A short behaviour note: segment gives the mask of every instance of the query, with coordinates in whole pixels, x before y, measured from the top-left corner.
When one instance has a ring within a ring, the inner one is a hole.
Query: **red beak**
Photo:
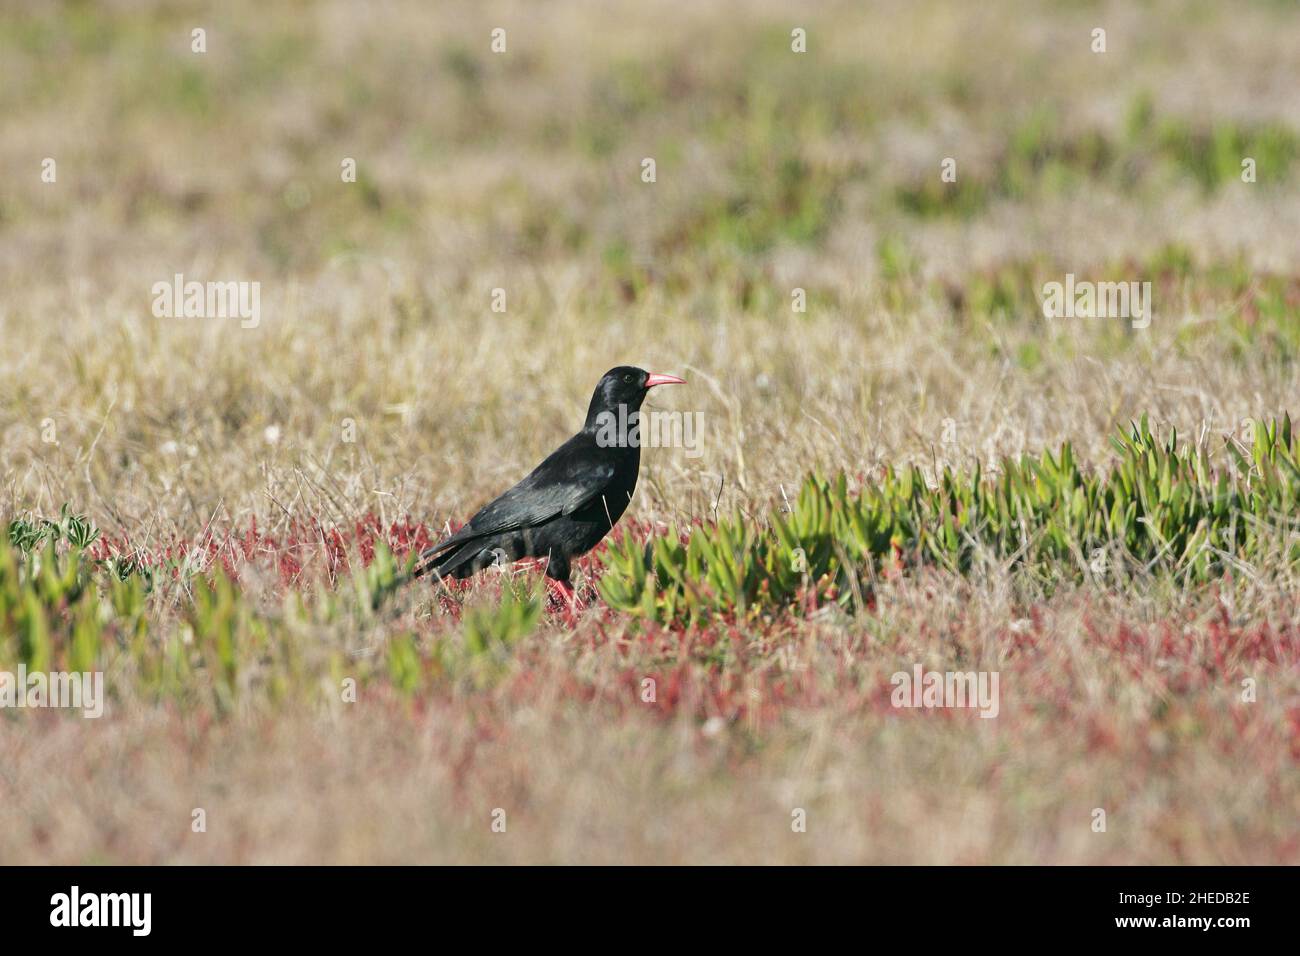
[[[647,390],[659,385],[672,384],[687,384],[683,379],[670,375],[658,373],[649,373],[646,378],[645,387]]]

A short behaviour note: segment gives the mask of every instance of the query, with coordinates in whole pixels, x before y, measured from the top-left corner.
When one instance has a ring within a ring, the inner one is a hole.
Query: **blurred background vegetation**
[[[377,489],[401,510],[457,515],[571,430],[596,376],[624,360],[698,372],[696,388],[669,400],[709,414],[709,446],[702,462],[665,454],[651,475],[650,504],[699,513],[727,474],[740,504],[816,467],[867,471],[889,460],[964,459],[1076,440],[1085,456],[1144,411],[1190,430],[1280,414],[1292,392],[1300,254],[1300,103],[1294,95],[1300,15],[1289,2],[1225,9],[1217,3],[789,3],[754,3],[33,3],[5,8],[0,43],[0,325],[8,342],[0,384],[0,419],[9,501],[17,507],[81,500],[104,525],[145,523],[148,500],[108,502],[103,486],[146,487],[153,501],[177,497],[160,514],[192,530],[219,499],[236,511],[275,514],[262,492],[318,461],[339,485],[311,505],[341,519],[373,509]],[[1039,289],[1064,275],[1154,282],[1157,322],[1139,336],[1119,322],[1048,323],[1040,315]],[[153,319],[148,288],[180,271],[188,278],[262,281],[263,326]],[[958,424],[960,450],[936,447],[944,419]],[[345,418],[359,424],[358,447],[339,444]],[[58,427],[58,450],[38,440],[45,419]],[[58,183],[40,181],[42,158],[57,159]],[[508,313],[490,312],[491,289],[506,289]],[[656,159],[657,183],[640,181],[643,158]],[[807,53],[791,52],[793,28],[807,31]],[[940,181],[943,159],[956,160],[957,183]],[[206,30],[206,53],[191,52],[192,29]],[[808,312],[792,312],[792,289],[805,289]],[[356,160],[357,182],[340,180],[343,159]],[[1257,182],[1241,181],[1245,156],[1256,160]],[[506,52],[489,48],[495,27],[506,30]],[[1106,53],[1092,52],[1095,27],[1106,29]]]

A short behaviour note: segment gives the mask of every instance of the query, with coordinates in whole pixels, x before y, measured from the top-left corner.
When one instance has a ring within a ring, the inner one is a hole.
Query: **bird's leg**
[[[547,577],[548,584],[552,584],[559,593],[570,615],[585,609],[583,602],[581,601],[572,585],[567,581],[557,580]]]
[[[569,580],[571,573],[571,565],[568,557],[562,553],[553,552],[548,555],[547,568],[547,580],[554,583],[561,595],[568,612],[568,616],[571,622],[578,611],[584,608]]]

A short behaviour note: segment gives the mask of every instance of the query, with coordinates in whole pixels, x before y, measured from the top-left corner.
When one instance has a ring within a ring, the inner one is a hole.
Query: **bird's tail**
[[[429,550],[421,553],[410,575],[412,580],[422,577],[431,572],[436,571],[439,561],[436,555],[430,555]]]
[[[477,555],[481,548],[475,540],[463,542],[446,542],[432,547],[422,552],[411,575],[412,580],[433,572],[438,577],[452,576],[455,571],[463,566]]]

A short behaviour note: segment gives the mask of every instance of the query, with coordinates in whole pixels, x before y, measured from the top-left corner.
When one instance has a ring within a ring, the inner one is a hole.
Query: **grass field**
[[[29,3],[0,11],[0,672],[103,672],[105,710],[0,709],[0,863],[125,863],[1300,863],[1300,443],[1287,418],[1300,410],[1300,12],[1290,2],[990,3],[240,3]],[[597,379],[620,363],[676,374],[690,384],[651,392],[650,408],[700,421],[699,446],[647,448],[629,514],[575,572],[588,609],[566,614],[527,564],[446,585],[402,582],[407,560],[524,474],[578,427]],[[1077,281],[1151,283],[1147,318],[1045,318],[1046,286]],[[997,675],[997,710],[897,706],[894,675],[926,671]],[[155,287],[183,280],[259,284],[255,318],[159,316]]]

